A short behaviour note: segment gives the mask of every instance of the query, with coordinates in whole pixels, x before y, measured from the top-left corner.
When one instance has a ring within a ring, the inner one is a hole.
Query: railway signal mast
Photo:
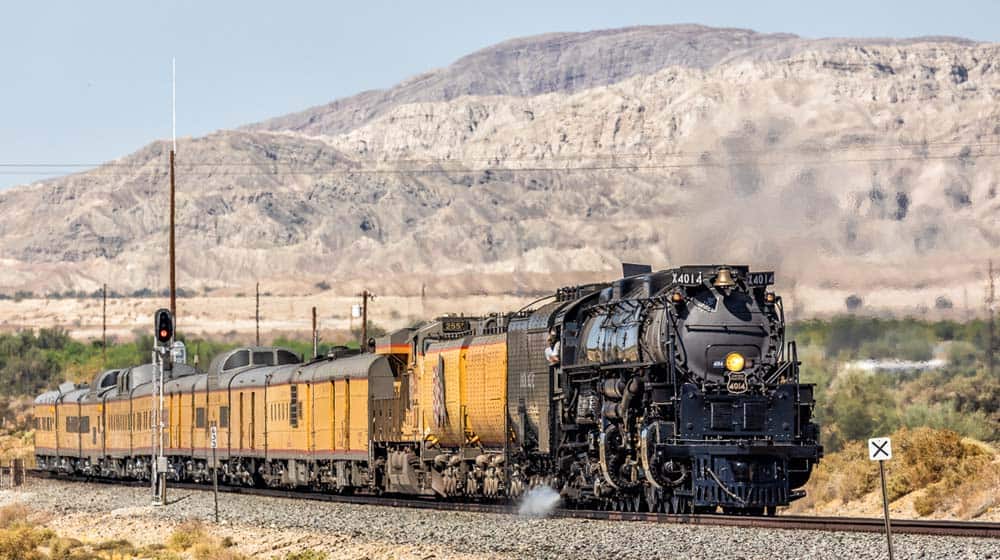
[[[163,416],[164,398],[164,384],[166,375],[172,371],[174,327],[173,314],[167,309],[158,309],[154,316],[154,325],[155,329],[153,359],[157,366],[157,374],[155,399],[153,444],[154,452],[151,474],[153,494],[153,505],[166,505],[166,486],[167,462],[164,451],[164,420]]]

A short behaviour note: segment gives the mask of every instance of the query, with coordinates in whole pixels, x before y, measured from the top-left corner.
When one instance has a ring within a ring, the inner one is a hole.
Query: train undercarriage
[[[561,474],[554,474],[557,462],[548,457],[513,456],[510,468],[505,468],[506,458],[502,450],[462,449],[426,449],[422,459],[412,444],[381,446],[370,460],[307,460],[286,458],[228,457],[219,461],[219,483],[234,486],[300,489],[340,494],[389,494],[434,497],[440,499],[514,501],[538,486],[558,490],[564,507],[685,514],[721,512],[740,515],[774,515],[778,504],[799,497],[801,491],[788,495],[788,484],[781,474],[793,472],[775,448],[763,454],[747,447],[744,454],[732,454],[732,445],[678,450],[690,456],[657,462],[659,484],[652,484],[645,476],[646,469],[640,457],[617,462],[613,476],[609,476],[599,460],[583,451],[573,460],[561,462],[569,467]],[[149,456],[92,459],[38,456],[38,468],[61,474],[106,479],[149,481],[152,462]],[[204,458],[176,455],[168,457],[167,480],[207,484],[213,482],[209,460]]]

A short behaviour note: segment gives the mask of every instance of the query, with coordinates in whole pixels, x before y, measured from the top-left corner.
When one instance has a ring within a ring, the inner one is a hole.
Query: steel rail
[[[557,508],[548,517],[619,521],[634,521],[686,525],[839,532],[880,533],[884,531],[884,520],[879,518],[805,516],[807,515],[781,515],[772,517],[705,514],[674,514]],[[232,494],[308,500],[357,505],[511,515],[518,514],[518,506],[509,504],[459,501],[446,501],[428,498],[397,496],[335,494],[303,490],[220,485],[218,491]],[[908,534],[967,537],[1000,538],[1000,522],[905,519],[893,518],[893,532]],[[68,481],[145,487],[146,481],[86,477],[79,475],[58,475],[49,471],[28,469],[29,477]],[[171,481],[170,485],[174,488],[208,492],[212,491],[203,484]]]

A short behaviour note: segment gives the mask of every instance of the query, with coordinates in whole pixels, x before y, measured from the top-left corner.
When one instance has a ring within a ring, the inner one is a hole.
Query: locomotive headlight
[[[732,352],[725,357],[725,366],[728,371],[733,372],[739,372],[743,370],[745,366],[745,360],[744,356],[736,352]]]

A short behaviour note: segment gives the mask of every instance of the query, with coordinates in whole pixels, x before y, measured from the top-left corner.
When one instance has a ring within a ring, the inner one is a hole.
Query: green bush
[[[874,436],[892,432],[899,424],[896,408],[896,403],[887,377],[857,372],[852,372],[840,377],[828,393],[821,407],[819,421],[836,426],[835,430],[828,432],[829,436],[825,444],[833,451],[840,449],[846,441],[865,439]]]
[[[902,408],[901,425],[911,428],[927,427],[936,429],[949,430],[961,435],[983,441],[993,441],[999,436],[996,423],[992,418],[982,411],[962,412],[957,409],[953,402],[926,403],[914,403]]]

